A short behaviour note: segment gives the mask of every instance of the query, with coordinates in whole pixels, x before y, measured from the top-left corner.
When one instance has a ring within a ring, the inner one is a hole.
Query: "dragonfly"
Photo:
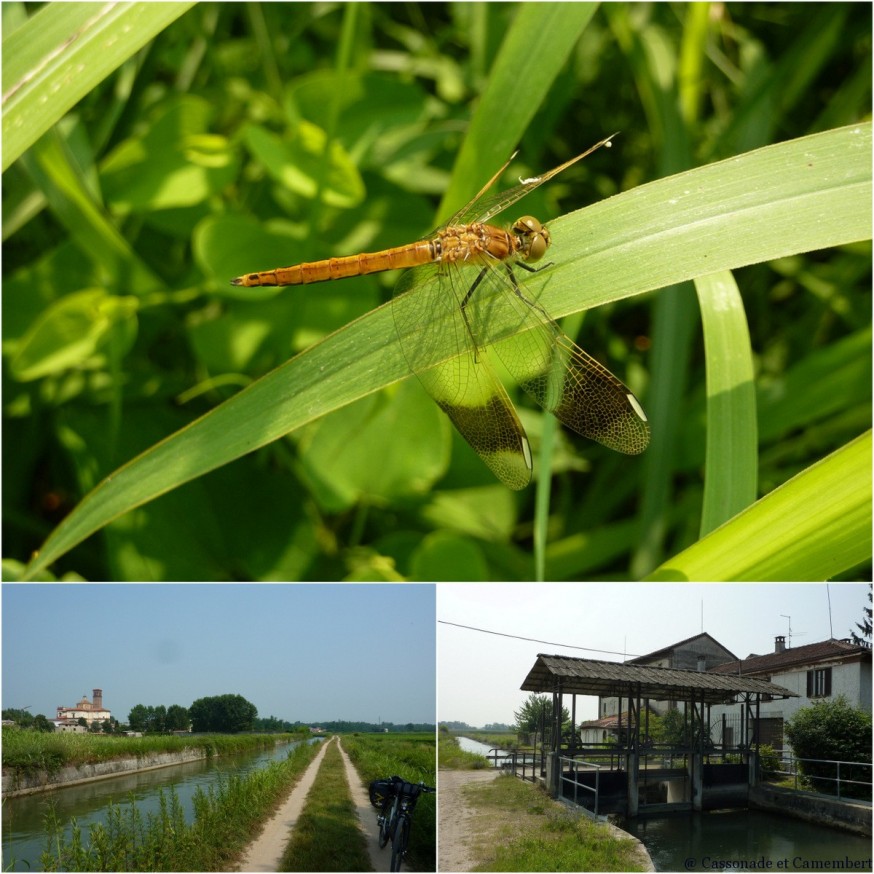
[[[487,349],[493,350],[516,381],[542,407],[574,431],[619,452],[636,456],[648,446],[650,430],[643,408],[631,391],[604,366],[573,342],[526,289],[519,272],[534,273],[552,265],[531,266],[543,258],[552,242],[548,228],[532,216],[523,216],[506,228],[489,222],[528,193],[603,146],[609,146],[614,134],[545,174],[525,179],[503,193],[489,193],[515,157],[515,153],[470,202],[435,231],[417,242],[388,249],[245,274],[230,281],[236,286],[293,286],[405,268],[391,301],[395,325],[405,359],[428,393],[499,480],[516,491],[529,485],[534,467],[527,434],[512,403],[489,360]]]

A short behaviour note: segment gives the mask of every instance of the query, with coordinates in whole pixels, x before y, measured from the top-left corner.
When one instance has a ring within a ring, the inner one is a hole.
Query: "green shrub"
[[[872,724],[871,714],[854,707],[841,695],[836,698],[818,701],[800,711],[786,724],[785,731],[796,757],[803,760],[828,760],[827,762],[801,761],[798,766],[806,779],[807,786],[818,793],[837,794],[837,766],[831,762],[871,762]],[[871,767],[853,767],[843,764],[840,769],[841,780],[859,781],[868,785],[841,784],[840,794],[851,797],[871,799]]]

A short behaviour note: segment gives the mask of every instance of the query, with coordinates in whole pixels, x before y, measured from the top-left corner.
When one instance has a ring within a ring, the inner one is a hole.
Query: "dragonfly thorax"
[[[541,259],[545,254],[551,242],[548,229],[540,223],[538,219],[531,216],[523,216],[512,225],[512,232],[516,235],[518,242],[518,254],[523,260],[533,262]]]

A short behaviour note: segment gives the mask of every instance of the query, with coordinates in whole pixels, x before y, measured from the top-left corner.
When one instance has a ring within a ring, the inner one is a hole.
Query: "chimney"
[[[103,710],[102,697],[102,690],[94,688],[93,691],[93,699],[92,708],[95,710]]]
[[[699,655],[697,658],[697,671],[702,672],[706,671],[706,657],[703,655]]]
[[[784,652],[786,648],[785,641],[785,636],[779,635],[775,637],[775,653],[780,653]]]

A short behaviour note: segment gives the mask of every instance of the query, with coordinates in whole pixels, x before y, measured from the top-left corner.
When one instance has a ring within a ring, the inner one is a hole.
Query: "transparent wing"
[[[403,352],[411,369],[434,400],[447,414],[464,438],[503,483],[514,490],[522,489],[530,483],[532,469],[531,453],[526,434],[506,392],[489,363],[485,350],[477,345],[465,322],[461,306],[466,278],[475,279],[476,270],[461,270],[450,265],[430,265],[406,272],[399,280],[392,309]],[[404,295],[415,286],[416,295]],[[437,366],[430,363],[443,359]]]
[[[490,266],[463,308],[477,345],[484,345],[489,337],[497,338],[494,349],[508,370],[541,406],[573,430],[614,450],[629,454],[640,454],[649,443],[650,430],[641,405],[627,387],[608,370],[574,343],[536,301],[532,300],[518,280],[519,269],[514,272],[512,265],[498,262],[495,266]],[[499,307],[512,314],[508,316],[495,316]],[[493,332],[494,325],[500,326],[500,335]]]
[[[474,221],[485,223],[495,216],[515,203],[531,191],[548,181],[572,165],[583,159],[599,148],[608,145],[615,135],[615,133],[597,143],[581,154],[545,173],[521,182],[512,188],[487,196],[489,190],[501,176],[514,158],[515,153],[471,201],[459,210],[446,224],[450,225],[466,224]]]

